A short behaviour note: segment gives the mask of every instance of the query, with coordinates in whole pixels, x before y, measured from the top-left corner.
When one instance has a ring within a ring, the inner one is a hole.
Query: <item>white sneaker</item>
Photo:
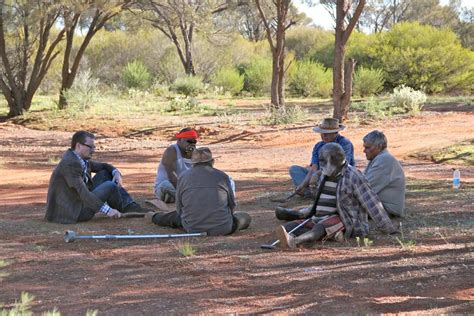
[[[284,226],[278,226],[276,230],[276,234],[279,240],[282,247],[283,248],[289,248],[291,249],[296,248],[295,238],[287,232]]]

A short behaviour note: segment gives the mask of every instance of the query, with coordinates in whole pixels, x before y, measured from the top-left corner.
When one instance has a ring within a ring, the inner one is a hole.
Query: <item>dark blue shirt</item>
[[[348,163],[352,166],[355,166],[354,151],[353,145],[350,140],[338,134],[334,142],[335,143],[340,144],[343,149],[346,155],[346,159]],[[319,168],[319,153],[324,144],[326,144],[325,142],[321,141],[314,146],[312,154],[311,165],[315,165]]]

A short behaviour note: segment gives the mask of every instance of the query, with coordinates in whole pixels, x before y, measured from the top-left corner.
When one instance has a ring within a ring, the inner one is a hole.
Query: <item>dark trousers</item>
[[[106,203],[111,207],[120,211],[121,211],[128,205],[133,202],[133,200],[127,191],[123,187],[119,187],[116,183],[112,181],[112,175],[108,171],[104,170],[95,175],[92,180],[93,185],[90,191],[97,196],[102,202]],[[79,216],[78,221],[87,221],[91,219],[99,210],[95,210],[90,208],[84,207]]]
[[[152,218],[152,222],[159,226],[169,227],[174,228],[183,228],[180,216],[176,211],[172,211],[164,214],[159,213],[155,214]],[[235,215],[231,215],[233,216],[232,231],[228,234],[231,234],[238,230],[247,228],[251,221],[247,219],[248,223],[242,223],[240,228],[238,223],[243,221],[239,221]]]

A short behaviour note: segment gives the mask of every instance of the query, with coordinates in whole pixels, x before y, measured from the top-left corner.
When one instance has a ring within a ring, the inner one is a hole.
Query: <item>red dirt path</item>
[[[218,159],[216,167],[225,171],[236,180],[239,210],[249,212],[253,219],[250,229],[228,237],[209,237],[189,240],[197,251],[195,256],[184,258],[178,251],[183,241],[174,240],[146,241],[79,241],[66,245],[61,237],[66,228],[85,234],[170,233],[175,231],[156,227],[140,219],[118,220],[98,218],[86,223],[66,226],[44,222],[43,218],[48,180],[57,157],[67,148],[71,133],[54,131],[37,131],[3,122],[0,126],[0,259],[9,264],[0,269],[0,301],[10,306],[24,290],[36,296],[32,308],[37,313],[56,307],[65,315],[84,315],[88,309],[97,309],[100,315],[115,315],[173,313],[265,313],[274,312],[297,313],[473,313],[473,285],[472,227],[473,219],[473,167],[461,167],[464,187],[449,200],[430,194],[407,193],[408,216],[403,222],[406,233],[418,243],[414,251],[403,251],[393,238],[373,233],[374,245],[368,248],[356,247],[355,241],[343,244],[329,242],[299,249],[295,251],[262,251],[259,245],[274,239],[273,229],[281,223],[272,216],[276,204],[269,201],[270,196],[287,194],[292,188],[286,171],[290,164],[308,164],[312,147],[318,136],[312,132],[310,126],[237,128],[222,124],[216,127],[200,126],[203,132],[200,144],[210,146]],[[358,167],[366,165],[360,142],[364,134],[376,128],[384,131],[389,139],[389,150],[402,161],[409,181],[437,181],[448,188],[452,173],[449,164],[438,165],[410,158],[410,154],[434,148],[440,148],[472,138],[474,134],[474,115],[470,112],[426,112],[420,117],[406,118],[365,126],[349,126],[342,133],[354,142]],[[158,132],[144,138],[100,137],[96,159],[111,162],[122,171],[126,188],[140,201],[152,197],[152,185],[160,155],[169,143],[168,136]],[[289,206],[304,205],[309,202],[296,199]],[[444,226],[443,220],[460,224]]]

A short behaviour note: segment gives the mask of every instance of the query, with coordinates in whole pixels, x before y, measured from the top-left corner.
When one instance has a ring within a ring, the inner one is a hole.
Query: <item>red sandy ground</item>
[[[281,223],[273,216],[276,203],[270,202],[269,197],[286,195],[292,188],[287,172],[288,165],[308,163],[313,144],[319,139],[309,125],[282,127],[243,127],[220,124],[198,126],[203,134],[199,145],[209,145],[218,159],[215,165],[236,179],[239,210],[249,212],[253,219],[251,227],[232,236],[188,239],[196,250],[194,257],[184,257],[178,252],[184,240],[106,241],[81,240],[70,244],[64,243],[62,236],[66,228],[82,234],[168,233],[177,231],[157,227],[140,219],[116,220],[97,218],[87,223],[66,226],[43,221],[48,180],[55,163],[49,158],[59,157],[68,146],[71,133],[67,132],[33,130],[3,122],[0,126],[0,190],[0,259],[10,264],[0,270],[0,301],[9,306],[25,291],[35,296],[32,311],[41,312],[57,307],[64,315],[84,315],[88,309],[98,310],[100,315],[115,315],[173,313],[324,313],[328,314],[379,313],[473,313],[473,258],[472,253],[473,167],[461,167],[464,199],[442,200],[431,194],[421,197],[407,192],[408,217],[403,221],[406,233],[418,243],[414,251],[404,251],[393,238],[374,233],[372,247],[357,247],[354,240],[341,244],[333,242],[320,243],[290,251],[260,249],[260,244],[274,240],[273,229]],[[409,180],[439,180],[449,188],[452,173],[450,164],[436,165],[430,162],[410,158],[409,154],[433,148],[440,148],[472,138],[474,134],[473,112],[425,112],[421,117],[404,118],[363,126],[349,126],[342,134],[354,142],[358,168],[366,165],[360,140],[366,133],[376,128],[384,130],[389,140],[389,150],[402,161]],[[149,135],[130,138],[116,136],[99,138],[96,159],[111,162],[122,171],[126,188],[140,201],[150,198],[157,165],[164,149],[170,142],[168,129],[164,128]],[[443,227],[444,216],[452,216],[471,225],[469,230]],[[289,206],[305,205],[310,202],[296,199]],[[425,227],[414,229],[421,217]],[[115,134],[112,127],[105,135]]]

